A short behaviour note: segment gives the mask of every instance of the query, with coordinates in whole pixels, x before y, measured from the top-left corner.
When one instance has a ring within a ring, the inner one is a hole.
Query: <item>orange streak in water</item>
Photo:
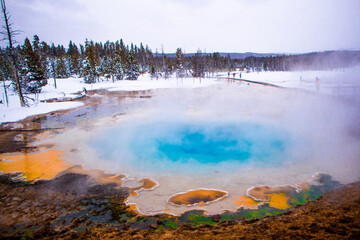
[[[28,153],[13,155],[0,155],[0,159],[4,160],[0,162],[0,170],[4,173],[21,172],[27,181],[31,181],[37,179],[50,179],[54,177],[59,173],[71,167],[71,165],[67,164],[62,160],[61,161],[60,156],[63,152],[51,149],[45,151],[34,153]]]

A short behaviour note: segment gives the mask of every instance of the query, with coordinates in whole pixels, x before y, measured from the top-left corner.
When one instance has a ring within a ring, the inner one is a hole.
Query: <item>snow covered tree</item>
[[[226,67],[228,70],[228,72],[235,71],[236,69],[232,60],[229,54],[228,53],[225,62],[226,60]]]
[[[25,90],[25,92],[36,93],[41,91],[41,87],[47,84],[47,80],[45,78],[45,73],[41,63],[39,55],[34,52],[31,44],[28,38],[26,38],[23,46],[21,50],[21,54],[23,58],[22,68],[20,71],[22,79],[22,84]]]
[[[55,66],[55,70],[56,78],[66,78],[68,77],[66,65],[63,57],[59,57],[56,59]]]
[[[169,58],[168,59],[165,55],[164,57],[165,61],[164,72],[164,78],[166,79],[170,78],[173,72],[173,67],[172,63]]]
[[[46,42],[42,41],[39,45],[39,53],[38,53],[40,57],[40,62],[41,60],[42,67],[45,71],[45,78],[49,78],[52,76],[49,68],[48,67],[49,58],[51,54],[50,53],[50,47]]]
[[[192,73],[193,77],[201,78],[205,76],[205,65],[203,59],[203,55],[201,51],[202,50],[198,50],[195,54],[192,60]]]
[[[79,73],[79,60],[80,54],[78,48],[71,40],[69,43],[69,47],[67,53],[68,63],[68,67],[70,75],[74,75]]]
[[[159,71],[159,61],[158,52],[156,48],[155,57],[152,54],[151,57],[151,61],[150,65],[151,65],[150,71],[151,79],[156,78],[157,81],[160,76],[161,78],[161,73]]]
[[[99,75],[98,72],[98,66],[97,57],[95,51],[95,47],[93,41],[90,41],[90,42],[86,40],[85,45],[85,57],[83,61],[83,74],[84,82],[87,83],[95,83]]]
[[[141,74],[142,73],[144,73],[148,71],[149,69],[147,56],[147,52],[145,47],[144,47],[142,43],[140,43],[140,46],[138,50],[138,61]]]
[[[114,73],[116,80],[122,80],[124,78],[124,74],[122,61],[120,51],[119,45],[115,47],[115,52],[113,61],[114,67]]]
[[[154,65],[151,65],[149,73],[150,73],[151,80],[152,79],[153,79],[157,77],[157,75],[156,70]]]
[[[140,73],[137,61],[136,62],[135,54],[133,50],[134,49],[132,49],[129,54],[126,60],[125,79],[130,80],[137,80],[140,74]]]
[[[175,61],[176,77],[179,78],[184,78],[186,76],[186,72],[184,66],[184,56],[181,48],[178,48],[176,52]]]
[[[111,78],[114,83],[115,77],[115,62],[109,57],[106,56],[106,54],[102,60],[101,65],[101,69],[104,76],[107,80]]]

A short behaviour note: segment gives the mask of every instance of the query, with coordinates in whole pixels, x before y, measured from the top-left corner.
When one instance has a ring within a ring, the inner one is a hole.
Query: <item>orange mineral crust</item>
[[[248,195],[260,201],[263,201],[268,202],[270,207],[273,207],[279,209],[285,209],[290,208],[289,200],[289,196],[290,194],[295,192],[296,190],[293,186],[289,185],[285,185],[287,186],[275,186],[271,187],[269,186],[265,186],[255,187],[248,190]]]
[[[71,167],[71,165],[60,159],[62,152],[51,149],[49,150],[33,153],[9,154],[10,155],[4,154],[5,155],[0,154],[0,170],[4,173],[21,172],[25,180],[30,181],[38,179],[50,179],[54,177],[59,173]]]
[[[139,192],[143,190],[151,190],[158,186],[158,183],[149,178],[145,178],[138,181],[142,183],[142,185],[141,186],[133,188],[130,188],[131,193],[131,196],[137,196],[138,192]]]
[[[235,198],[240,200],[233,200],[233,203],[237,205],[239,207],[253,208],[257,208],[257,207],[259,203],[252,198],[247,196],[236,196]]]
[[[270,196],[269,206],[272,207],[279,209],[286,209],[291,207],[289,203],[288,202],[289,198],[284,194],[286,193],[271,193]]]
[[[207,203],[215,201],[227,196],[229,194],[226,192],[218,190],[206,189],[199,189],[197,190],[191,190],[187,192],[183,193],[180,193],[173,196],[168,200],[169,202],[178,205],[191,205]]]
[[[294,192],[295,190],[295,188],[289,185],[285,185],[287,186],[262,186],[251,188],[248,191],[248,195],[252,197],[257,200],[262,201],[270,201],[272,192],[273,193],[287,193]]]

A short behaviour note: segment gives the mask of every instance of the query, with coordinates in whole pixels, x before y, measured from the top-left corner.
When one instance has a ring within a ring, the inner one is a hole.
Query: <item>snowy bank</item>
[[[0,123],[9,122],[13,122],[21,120],[34,115],[50,113],[51,112],[60,110],[64,110],[78,107],[83,105],[82,103],[78,102],[57,102],[53,103],[40,103],[29,107],[5,108],[1,107]]]

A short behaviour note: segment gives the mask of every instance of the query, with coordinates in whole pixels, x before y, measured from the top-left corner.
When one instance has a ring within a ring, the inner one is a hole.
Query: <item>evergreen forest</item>
[[[214,77],[219,73],[229,72],[237,70],[244,71],[283,71],[306,70],[330,70],[349,67],[360,63],[360,51],[332,51],[290,55],[280,54],[234,54],[214,52],[208,53],[199,50],[195,53],[185,54],[179,47],[174,54],[166,54],[162,51],[153,51],[146,45],[125,44],[122,39],[115,42],[94,42],[87,39],[84,44],[78,45],[70,41],[67,47],[47,43],[35,35],[31,42],[27,37],[23,44],[15,47],[0,48],[0,80],[12,80],[16,86],[14,79],[18,79],[21,90],[25,93],[36,93],[41,91],[41,87],[47,84],[47,79],[54,78],[80,77],[87,83],[93,83],[100,81],[137,80],[140,74],[148,73],[152,79],[167,78],[174,76],[181,78],[193,77],[197,78]]]

